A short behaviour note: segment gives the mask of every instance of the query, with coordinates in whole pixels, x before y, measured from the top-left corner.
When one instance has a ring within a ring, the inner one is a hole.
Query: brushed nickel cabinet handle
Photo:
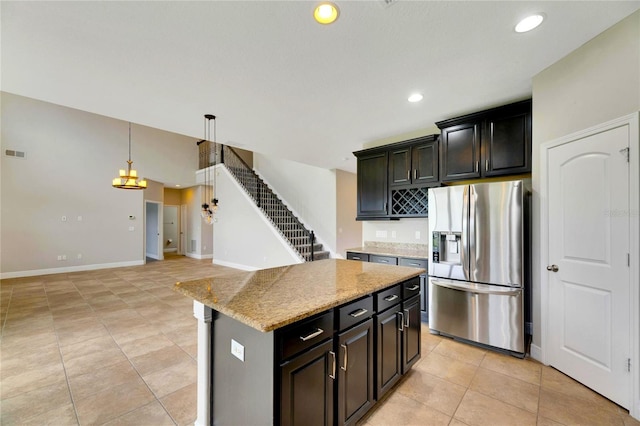
[[[405,288],[409,291],[414,291],[418,289],[419,289],[419,285],[415,285],[411,287],[409,287]]]
[[[361,309],[354,311],[348,314],[354,318],[356,318],[361,316],[368,312],[368,310],[367,309],[361,308]]]
[[[361,260],[361,258],[356,256],[352,256],[352,259],[355,260]]]
[[[418,176],[418,170],[416,169],[414,169],[414,180],[417,180]]]
[[[408,309],[405,309],[404,312],[406,313],[405,317],[406,323],[404,325],[405,328],[410,328],[410,313]]]
[[[344,371],[347,371],[348,355],[348,349],[346,345],[342,344],[341,346],[344,350],[344,362],[342,367],[341,365],[341,369]]]
[[[307,341],[316,337],[324,332],[322,329],[318,328],[317,327],[316,331],[312,332],[309,334],[305,336],[300,336],[300,339],[303,341]]]
[[[485,171],[489,171],[489,160],[486,160],[485,163]]]
[[[396,294],[392,295],[391,295],[384,298],[385,301],[390,302],[395,300],[398,299],[398,295],[394,295]]]
[[[404,321],[405,321],[404,317],[404,313],[402,312],[397,312],[397,315],[400,316],[400,326],[398,329],[400,332],[404,331]]]
[[[329,375],[330,378],[335,380],[336,376],[336,354],[332,351],[327,352],[332,356],[332,373],[330,374]]]

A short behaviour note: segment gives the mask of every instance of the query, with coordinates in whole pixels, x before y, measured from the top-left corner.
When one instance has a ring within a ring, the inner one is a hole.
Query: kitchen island
[[[364,415],[375,403],[420,357],[419,275],[425,270],[407,267],[382,265],[348,260],[328,259],[319,261],[178,283],[174,289],[194,299],[194,311],[199,319],[198,348],[198,424],[352,424]]]

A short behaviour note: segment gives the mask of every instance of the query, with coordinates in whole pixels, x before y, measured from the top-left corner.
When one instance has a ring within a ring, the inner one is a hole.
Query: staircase
[[[222,146],[222,162],[238,182],[279,232],[298,253],[305,262],[329,258],[329,252],[324,250],[322,244],[315,242],[315,236],[313,231],[307,229],[269,187],[235,152],[232,147]]]

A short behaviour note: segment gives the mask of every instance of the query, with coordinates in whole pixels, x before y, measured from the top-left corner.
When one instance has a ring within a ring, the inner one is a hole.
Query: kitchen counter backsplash
[[[362,247],[347,249],[347,251],[382,255],[404,257],[427,259],[429,258],[428,245],[424,244],[408,243],[395,243],[372,241],[365,241]]]

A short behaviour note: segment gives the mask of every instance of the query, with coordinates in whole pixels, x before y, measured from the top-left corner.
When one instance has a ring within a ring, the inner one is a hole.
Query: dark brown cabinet
[[[402,376],[402,335],[400,315],[402,305],[398,302],[395,306],[381,313],[376,316],[376,330],[377,342],[376,349],[377,361],[376,365],[377,371],[376,392],[376,396],[379,400]]]
[[[418,138],[407,142],[403,142],[402,146],[389,150],[389,186],[414,185],[428,184],[438,182],[439,178],[438,169],[438,147],[436,134],[422,138]]]
[[[442,181],[450,181],[525,173],[531,173],[531,100],[528,100],[436,123],[441,130],[440,149],[440,177]]]
[[[374,350],[373,321],[370,317],[364,322],[339,334],[337,354],[339,359],[338,378],[338,400],[337,404],[338,412],[337,421],[338,425],[353,424],[365,414],[374,403],[374,378],[373,359]]]
[[[334,380],[330,377],[334,375],[333,340],[329,340],[323,344],[301,354],[288,361],[281,366],[281,383],[280,420],[282,425],[306,425],[329,426],[334,425]]]
[[[402,325],[402,344],[403,348],[402,355],[402,374],[406,373],[420,358],[421,354],[420,346],[421,338],[421,324],[420,303],[419,296],[416,296],[402,302],[402,319],[404,322]]]
[[[431,135],[369,149],[353,152],[357,159],[357,203],[358,209],[357,220],[392,219],[399,219],[403,217],[427,217],[428,213],[427,202],[427,191],[429,187],[439,186],[439,158],[438,135]]]
[[[358,157],[357,164],[357,219],[363,219],[378,218],[388,216],[388,198],[387,177],[388,155],[386,151],[371,153]]]

